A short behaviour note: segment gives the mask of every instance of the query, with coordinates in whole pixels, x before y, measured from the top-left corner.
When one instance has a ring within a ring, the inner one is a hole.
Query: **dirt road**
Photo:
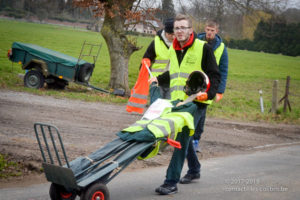
[[[25,176],[14,179],[17,183],[19,179],[23,184],[31,174],[31,170],[38,170],[41,162],[41,155],[34,135],[33,126],[34,122],[43,122],[52,124],[59,128],[61,134],[67,151],[68,156],[72,159],[82,155],[86,155],[98,149],[108,142],[116,138],[116,133],[139,119],[141,115],[128,114],[125,110],[125,105],[118,105],[103,103],[95,103],[64,99],[59,99],[46,96],[39,96],[21,92],[16,92],[4,90],[0,90],[0,153],[10,155],[10,157],[26,165]],[[205,131],[200,143],[203,152],[199,154],[199,159],[205,159],[211,157],[224,156],[245,153],[294,144],[300,144],[300,126],[292,125],[273,125],[258,123],[248,123],[233,121],[207,118]],[[172,149],[168,148],[164,153],[146,161],[136,161],[128,167],[128,170],[168,164]],[[8,180],[0,180],[0,187],[5,187],[10,185]]]

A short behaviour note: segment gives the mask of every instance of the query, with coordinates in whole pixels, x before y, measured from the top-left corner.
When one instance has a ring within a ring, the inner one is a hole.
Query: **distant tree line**
[[[53,19],[61,21],[78,22],[78,21],[87,22],[87,20],[92,18],[92,12],[87,9],[78,8],[73,6],[73,0],[26,0],[0,0],[0,14],[16,18],[24,18],[37,17],[41,21],[47,19]]]
[[[282,20],[276,20],[272,19],[267,21],[262,21],[258,24],[256,29],[254,33],[254,40],[245,39],[239,40],[234,39],[224,40],[228,47],[238,49],[250,50],[255,51],[261,51],[271,53],[280,53],[284,55],[295,56],[300,56],[300,23],[291,23],[289,24]]]

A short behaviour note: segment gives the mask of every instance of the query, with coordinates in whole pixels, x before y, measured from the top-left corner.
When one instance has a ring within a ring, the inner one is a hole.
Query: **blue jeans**
[[[189,129],[186,127],[184,127],[182,133],[178,134],[176,140],[180,142],[182,147],[181,149],[174,149],[174,151],[170,162],[168,167],[166,176],[165,183],[174,185],[178,183],[179,182],[181,173],[184,163],[186,156],[188,159],[189,165],[189,169],[188,173],[200,173],[200,168],[201,166],[195,151],[194,150],[191,137],[189,135]],[[207,105],[201,104],[199,104],[196,111],[194,115],[194,123],[195,127],[204,116],[205,118],[206,109]]]

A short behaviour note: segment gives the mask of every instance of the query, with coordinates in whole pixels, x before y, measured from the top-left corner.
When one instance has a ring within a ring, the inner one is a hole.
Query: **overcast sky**
[[[296,8],[300,9],[300,0],[288,0],[288,8]],[[186,5],[188,6],[189,4],[189,0],[173,0],[173,3],[176,9],[178,9],[178,8],[180,5],[179,1],[180,3],[180,1]],[[162,0],[157,0],[160,1]]]
[[[300,9],[300,0],[290,0],[289,5],[289,7],[293,7],[298,8]]]

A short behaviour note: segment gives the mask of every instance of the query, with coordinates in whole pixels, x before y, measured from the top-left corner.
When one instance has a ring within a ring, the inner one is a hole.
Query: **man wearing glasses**
[[[180,14],[176,16],[174,23],[174,30],[175,38],[172,45],[169,50],[170,66],[170,70],[156,77],[154,77],[149,80],[150,83],[157,81],[159,85],[168,83],[170,86],[171,100],[185,100],[186,98],[183,88],[190,73],[194,71],[203,71],[209,77],[210,83],[210,89],[206,92],[199,92],[194,102],[197,106],[194,116],[194,124],[197,125],[199,120],[203,117],[205,117],[206,106],[209,105],[216,94],[220,80],[220,75],[214,54],[210,46],[203,41],[196,39],[196,35],[193,31],[192,27],[192,23],[189,17]],[[186,155],[190,161],[189,164],[189,169],[187,173],[183,178],[192,180],[200,178],[200,164],[192,143],[191,137],[187,134],[178,134],[177,139],[182,144],[182,149],[174,149],[174,151],[169,165],[167,171],[166,178],[163,184],[154,191],[162,195],[174,194],[178,191],[177,184],[180,180],[181,173]]]

